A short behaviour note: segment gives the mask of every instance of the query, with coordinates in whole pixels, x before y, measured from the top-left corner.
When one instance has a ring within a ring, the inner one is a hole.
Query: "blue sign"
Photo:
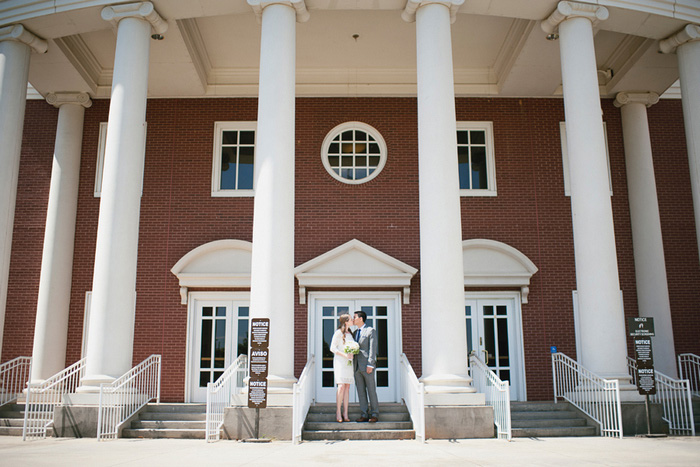
[[[558,346],[550,346],[550,352],[553,354],[558,352],[557,347]]]

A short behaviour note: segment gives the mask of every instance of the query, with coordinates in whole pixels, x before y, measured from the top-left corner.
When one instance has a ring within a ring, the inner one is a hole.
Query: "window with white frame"
[[[497,196],[496,188],[495,161],[493,135],[493,122],[457,122],[457,144],[460,191],[461,196]]]
[[[351,184],[360,184],[370,181],[378,175],[385,165],[387,157],[387,149],[385,141],[379,132],[371,126],[360,122],[347,122],[333,128],[324,139],[322,146],[322,162],[329,174],[341,182]]]
[[[100,197],[101,195],[104,163],[106,144],[108,122],[101,122],[99,128],[98,152],[97,154],[96,167],[94,191],[94,197]],[[144,132],[146,134],[147,126],[147,122],[144,125]],[[144,155],[145,153],[145,143],[146,139],[144,134]]]
[[[566,126],[566,122],[560,122],[560,131],[562,155],[565,195],[567,196],[571,196],[570,187],[570,171],[569,166],[567,145]],[[606,123],[603,122],[607,166],[608,170],[608,181],[610,192],[611,197],[613,193],[611,178],[610,161],[608,147],[607,130]]]
[[[221,197],[254,196],[254,175],[256,132],[257,122],[215,122],[212,177],[212,196]]]

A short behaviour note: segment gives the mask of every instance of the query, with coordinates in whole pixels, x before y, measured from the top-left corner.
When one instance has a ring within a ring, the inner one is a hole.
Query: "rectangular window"
[[[457,122],[457,143],[460,190],[461,196],[496,196],[495,160],[493,138],[493,122]]]
[[[256,134],[257,122],[216,122],[215,126],[212,183],[212,196],[221,197],[254,196],[254,169]]]

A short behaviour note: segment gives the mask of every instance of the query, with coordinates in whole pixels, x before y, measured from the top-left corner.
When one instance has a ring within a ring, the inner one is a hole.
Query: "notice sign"
[[[249,386],[248,408],[266,408],[267,396],[267,385],[269,346],[269,336],[270,320],[267,318],[255,318],[251,320],[251,345],[249,363]]]
[[[629,335],[635,337],[641,337],[643,336],[648,337],[655,336],[653,318],[641,317],[637,317],[635,318],[628,318],[628,323]]]
[[[652,395],[656,394],[655,372],[653,362],[653,353],[652,349],[651,338],[638,338],[634,339],[635,345],[635,354],[637,365],[636,377],[638,392],[642,395]]]

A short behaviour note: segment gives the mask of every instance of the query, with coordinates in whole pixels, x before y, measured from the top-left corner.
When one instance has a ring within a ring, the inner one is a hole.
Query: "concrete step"
[[[567,403],[544,402],[536,401],[534,402],[511,402],[511,413],[518,412],[522,412],[545,411],[549,412],[558,411],[571,411],[571,406]]]
[[[385,422],[399,422],[410,421],[410,414],[407,412],[386,412],[382,410],[379,416],[380,421]],[[337,423],[335,411],[327,413],[314,413],[310,412],[307,416],[307,422],[330,422]],[[361,415],[359,411],[355,412],[349,411],[350,419],[353,422],[358,419]]]
[[[575,418],[578,416],[575,412],[567,410],[560,410],[558,411],[532,411],[528,412],[520,411],[511,411],[511,420],[516,420],[541,419],[545,418],[550,419],[566,419]]]
[[[588,426],[586,420],[582,418],[568,418],[566,419],[540,419],[512,420],[511,423],[512,428],[562,428]]]
[[[0,418],[0,427],[23,427],[24,422],[23,418]]]
[[[582,427],[569,427],[565,428],[561,427],[555,428],[512,428],[512,437],[573,437],[596,436],[596,428],[589,426],[584,426]]]
[[[388,440],[411,439],[415,439],[415,430],[324,430],[316,431],[302,431],[302,440]]]
[[[168,438],[191,439],[205,439],[205,429],[198,430],[194,429],[152,429],[144,428],[136,429],[130,428],[123,430],[122,435],[123,438],[148,438],[153,439]]]
[[[21,426],[18,427],[14,426],[0,426],[0,436],[22,436],[23,432],[23,427]]]
[[[361,423],[353,422],[348,422],[338,423],[337,421],[327,422],[311,422],[307,420],[303,428],[308,431],[354,431],[358,430],[363,431],[392,430],[413,430],[412,422],[381,422],[371,423],[365,422]]]
[[[206,421],[184,421],[178,420],[156,421],[149,421],[141,420],[131,422],[131,429],[188,429],[203,430],[206,426]]]
[[[145,410],[146,412],[163,413],[206,413],[206,404],[191,404],[169,403],[161,403],[159,404],[148,404]]]
[[[382,403],[379,408],[380,414],[387,413],[409,413],[405,405],[397,403]],[[324,403],[310,406],[309,413],[327,413],[335,415],[336,411],[336,404]],[[350,404],[348,410],[349,414],[356,414],[358,418],[361,413],[358,404]]]
[[[141,421],[169,421],[173,420],[180,421],[206,421],[206,413],[185,413],[163,412],[142,412],[138,415]]]

